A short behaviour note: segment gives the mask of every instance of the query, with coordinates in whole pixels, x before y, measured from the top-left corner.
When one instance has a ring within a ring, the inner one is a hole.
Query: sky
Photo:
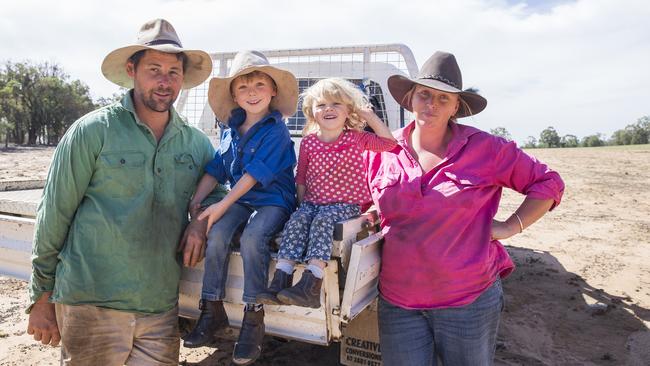
[[[571,134],[580,137],[597,133],[608,135],[650,113],[650,6],[646,0],[551,0],[547,1],[493,0],[383,0],[275,1],[173,0],[114,1],[74,0],[44,1],[22,0],[3,3],[0,15],[0,63],[25,61],[58,63],[74,79],[80,79],[88,85],[94,98],[110,96],[119,89],[103,77],[100,70],[102,59],[112,50],[133,43],[140,25],[150,19],[161,17],[169,20],[175,27],[185,47],[221,52],[249,49],[288,49],[372,44],[403,43],[411,49],[420,67],[437,49],[455,54],[462,71],[464,87],[476,87],[489,102],[486,110],[475,116],[460,121],[488,131],[496,127],[505,127],[517,141],[521,142],[552,125],[561,136]]]

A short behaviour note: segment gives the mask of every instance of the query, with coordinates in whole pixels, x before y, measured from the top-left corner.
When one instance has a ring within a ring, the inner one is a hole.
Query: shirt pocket
[[[381,191],[396,185],[400,182],[401,174],[400,170],[397,167],[390,166],[378,172],[378,173],[370,183],[371,190],[376,191]]]
[[[456,207],[470,207],[475,200],[477,191],[486,185],[486,180],[480,176],[471,174],[461,173],[444,172],[444,174],[447,179],[436,186],[435,189],[445,197],[445,205]]]
[[[248,141],[250,142],[246,144],[246,146],[240,147],[241,150],[240,155],[242,164],[242,168],[243,167],[252,162],[256,155],[259,147],[258,144],[251,142],[253,141]]]
[[[180,195],[186,199],[190,199],[196,187],[199,173],[199,167],[194,156],[188,153],[182,153],[174,156],[174,165],[175,193]]]
[[[109,197],[126,198],[135,197],[142,193],[144,189],[145,175],[145,156],[143,152],[129,151],[122,152],[113,152],[103,153],[99,159],[104,169],[104,176],[102,189]]]

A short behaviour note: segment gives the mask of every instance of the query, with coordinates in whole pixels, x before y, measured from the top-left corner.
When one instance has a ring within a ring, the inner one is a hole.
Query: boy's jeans
[[[423,366],[436,365],[438,357],[443,364],[452,366],[461,365],[492,365],[495,351],[498,325],[504,302],[501,281],[498,279],[472,303],[462,307],[426,310],[416,310],[404,309],[393,305],[380,297],[379,302],[379,317],[380,339],[383,365],[387,366],[398,365]]]
[[[205,270],[203,280],[202,299],[211,301],[224,300],[225,294],[229,256],[231,249],[231,240],[238,229],[246,225],[240,239],[240,253],[242,257],[244,270],[244,289],[242,301],[254,304],[257,294],[265,290],[268,284],[268,273],[270,258],[269,242],[282,228],[289,216],[285,208],[274,206],[265,206],[255,209],[246,205],[234,203],[226,212],[211,228],[208,235],[205,257]]]

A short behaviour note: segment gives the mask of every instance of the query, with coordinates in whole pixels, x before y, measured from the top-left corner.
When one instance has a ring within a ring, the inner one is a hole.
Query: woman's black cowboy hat
[[[483,110],[487,104],[487,100],[478,94],[470,90],[462,90],[462,78],[460,69],[453,54],[440,51],[436,51],[424,64],[420,70],[418,75],[415,79],[410,79],[401,75],[393,75],[388,78],[388,87],[391,94],[396,101],[403,107],[412,112],[411,106],[407,105],[408,101],[404,97],[409,90],[416,84],[442,91],[450,93],[458,94],[462,101],[456,114],[458,118],[465,117],[477,114]]]

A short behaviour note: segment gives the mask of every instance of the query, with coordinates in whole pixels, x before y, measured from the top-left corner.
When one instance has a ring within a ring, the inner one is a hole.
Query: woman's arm
[[[492,240],[497,240],[506,239],[515,235],[521,232],[546,214],[555,202],[553,199],[538,199],[526,197],[519,207],[507,220],[503,221],[493,220],[492,225],[491,236]]]

